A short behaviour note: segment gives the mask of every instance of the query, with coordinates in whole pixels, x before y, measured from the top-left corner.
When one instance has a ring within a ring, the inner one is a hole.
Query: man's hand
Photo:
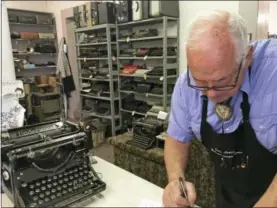
[[[178,179],[177,179],[170,182],[169,183],[164,190],[163,197],[163,205],[166,207],[186,207],[193,206],[196,200],[196,193],[195,188],[193,184],[189,182],[184,182],[187,189],[188,195],[188,200],[182,197],[181,194],[180,184]]]
[[[267,190],[257,203],[255,204],[254,208],[261,207],[277,207],[277,173],[271,184]]]

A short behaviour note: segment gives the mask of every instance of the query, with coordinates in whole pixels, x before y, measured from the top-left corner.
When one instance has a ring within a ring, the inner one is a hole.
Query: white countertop
[[[137,176],[102,159],[98,157],[93,157],[98,161],[93,166],[95,170],[107,185],[106,190],[97,195],[93,196],[92,198],[77,204],[74,206],[99,207],[148,207],[152,206],[154,207],[161,206],[162,202],[162,197],[163,189]],[[2,207],[11,207],[12,205],[11,201],[2,193]]]

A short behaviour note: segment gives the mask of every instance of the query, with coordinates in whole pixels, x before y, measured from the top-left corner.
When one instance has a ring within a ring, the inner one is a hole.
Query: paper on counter
[[[141,200],[141,201],[138,207],[163,207],[163,205],[161,203],[146,199],[145,199]]]

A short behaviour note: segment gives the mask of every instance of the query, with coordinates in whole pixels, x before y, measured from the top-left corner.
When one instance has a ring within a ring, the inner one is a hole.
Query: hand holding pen
[[[196,193],[195,188],[193,184],[185,181],[181,178],[182,179],[176,179],[172,181],[169,182],[169,183],[164,190],[163,199],[163,203],[165,207],[195,207],[193,205],[196,199]],[[184,191],[186,192],[183,192],[182,186],[183,185]],[[182,181],[182,185],[181,184],[180,180]]]

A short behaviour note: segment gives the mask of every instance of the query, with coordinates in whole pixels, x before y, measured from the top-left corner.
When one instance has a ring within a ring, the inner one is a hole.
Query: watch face
[[[216,104],[215,109],[215,111],[218,117],[222,120],[226,121],[230,119],[233,113],[233,111],[230,106],[222,104]]]

